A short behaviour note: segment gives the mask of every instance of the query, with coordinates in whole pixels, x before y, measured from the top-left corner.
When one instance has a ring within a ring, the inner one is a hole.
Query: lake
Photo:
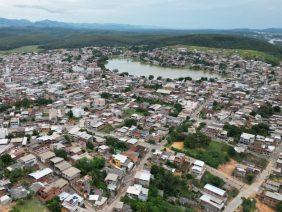
[[[148,77],[149,75],[153,75],[156,79],[159,75],[163,78],[169,78],[174,79],[182,77],[191,77],[191,78],[196,80],[202,78],[200,77],[215,78],[220,78],[220,76],[219,75],[210,73],[210,72],[198,70],[193,70],[186,68],[175,68],[165,67],[155,66],[138,62],[133,61],[128,59],[120,59],[114,58],[116,59],[110,59],[106,65],[106,68],[113,71],[114,69],[118,69],[120,73],[124,72],[128,72],[130,75],[139,76],[144,76]]]

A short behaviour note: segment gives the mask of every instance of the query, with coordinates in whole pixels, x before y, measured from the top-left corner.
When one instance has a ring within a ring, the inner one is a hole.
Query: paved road
[[[109,212],[113,211],[113,208],[117,202],[119,202],[124,195],[125,195],[128,188],[131,184],[129,182],[133,181],[135,175],[137,171],[145,169],[144,168],[144,166],[148,160],[152,155],[152,149],[161,150],[166,143],[165,139],[164,141],[155,145],[151,145],[147,143],[143,142],[139,142],[138,144],[144,147],[148,150],[144,157],[141,159],[139,164],[132,170],[130,175],[127,175],[125,180],[124,181],[126,185],[120,190],[116,196],[115,200],[102,210],[100,211],[105,211]]]
[[[227,205],[224,211],[226,212],[235,211],[242,203],[242,197],[248,198],[252,196],[257,193],[259,189],[263,183],[269,176],[271,173],[271,171],[275,166],[276,161],[279,156],[280,151],[281,153],[282,148],[282,144],[280,144],[276,149],[272,156],[270,158],[269,163],[263,172],[257,176],[254,183],[249,186],[242,189],[240,193]]]
[[[264,171],[256,177],[256,179],[254,183],[249,186],[243,188],[239,194],[227,205],[224,211],[227,212],[235,211],[242,203],[242,197],[244,197],[248,198],[252,196],[257,193],[264,180],[267,179],[271,172],[271,170],[274,166],[274,165],[273,161],[270,161],[268,165]]]

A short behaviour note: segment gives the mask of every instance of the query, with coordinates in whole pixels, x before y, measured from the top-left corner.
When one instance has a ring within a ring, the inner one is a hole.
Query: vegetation
[[[104,93],[101,93],[100,97],[101,95],[101,98],[107,99],[110,99],[112,96],[112,94],[106,92],[102,92]]]
[[[242,198],[243,202],[242,204],[243,210],[243,212],[252,212],[256,211],[256,200],[254,199]]]
[[[180,33],[171,31],[163,32],[150,31],[142,32],[114,31],[92,30],[80,30],[56,28],[37,28],[28,27],[24,28],[2,28],[0,31],[0,50],[14,49],[20,47],[34,45],[39,45],[43,49],[66,48],[75,48],[89,46],[132,46],[132,49],[140,49],[141,45],[143,50],[159,47],[180,44],[185,45],[214,48],[235,49],[244,56],[247,57],[255,57],[272,60],[275,58],[274,62],[281,58],[281,47],[272,45],[265,41],[252,38],[231,35],[215,34],[194,34],[184,35],[185,31]],[[258,54],[257,51],[266,53],[265,55],[262,53]],[[247,52],[245,50],[257,50]],[[242,54],[239,50],[244,50]]]
[[[38,200],[34,198],[32,199],[31,199],[23,201],[17,201],[17,204],[12,208],[11,212],[34,212],[38,211],[43,212],[48,212],[49,210]],[[52,210],[49,211],[53,212]]]
[[[59,197],[56,197],[46,202],[46,205],[48,209],[52,212],[61,212],[62,206],[61,206]]]
[[[112,137],[106,137],[106,146],[107,144],[110,148],[111,147],[112,152],[115,152],[119,151],[119,152],[123,151],[128,150],[128,145],[125,143],[120,141],[116,138]]]
[[[182,179],[181,177],[173,175],[172,173],[168,171],[163,168],[156,165],[152,165],[151,173],[154,175],[154,179],[151,183],[151,187],[154,188],[159,189],[164,191],[164,197],[174,196],[177,197],[191,197],[192,194],[188,187],[186,179]]]
[[[229,137],[233,137],[236,142],[238,142],[240,138],[240,137],[243,132],[253,134],[255,135],[268,136],[270,135],[270,130],[268,125],[263,123],[259,123],[259,124],[254,125],[250,128],[249,129],[244,127],[238,127],[234,125],[226,124],[224,126],[224,130],[228,131],[227,132],[227,136]]]
[[[57,157],[60,157],[65,159],[66,160],[68,156],[68,153],[63,149],[55,149],[54,152]]]
[[[96,187],[105,191],[107,187],[104,181],[104,179],[106,176],[106,172],[101,170],[104,168],[105,164],[105,159],[101,157],[95,157],[91,160],[87,159],[88,158],[83,158],[78,161],[75,163],[75,167],[79,169],[80,170],[82,175],[86,175],[87,174],[91,176],[92,178],[91,184]]]
[[[0,56],[3,55],[5,55],[17,53],[22,53],[37,52],[42,51],[42,49],[40,49],[38,45],[32,45],[28,46],[24,46],[17,48],[13,49],[5,50],[0,51]]]
[[[133,126],[137,126],[137,120],[133,119],[125,119],[124,122],[124,126],[129,127]]]
[[[169,203],[168,197],[184,197],[191,198],[193,194],[189,189],[187,184],[187,180],[178,176],[173,175],[172,173],[168,171],[163,168],[153,164],[151,172],[154,176],[154,178],[150,184],[149,191],[149,196],[147,201],[145,202],[136,199],[132,199],[126,196],[121,200],[130,205],[134,211],[167,211],[165,212],[174,211],[188,211],[194,211],[189,208],[185,208],[178,205]],[[159,195],[159,190],[162,190],[164,193],[163,197]]]
[[[236,153],[232,147],[220,142],[214,141],[213,141],[207,136],[200,132],[195,133],[186,135],[182,133],[183,134],[180,134],[175,131],[174,131],[169,135],[172,136],[177,140],[177,139],[184,140],[184,144],[185,148],[184,150],[181,150],[173,148],[173,150],[182,152],[192,157],[203,161],[209,165],[215,168],[219,167],[218,166],[227,162],[231,159],[230,158],[236,157]]]
[[[278,106],[273,106],[269,103],[268,102],[256,110],[252,111],[251,114],[251,115],[255,116],[257,114],[261,115],[264,118],[268,118],[275,114],[280,114],[281,112],[281,108]]]
[[[143,202],[143,201],[135,199],[132,199],[126,196],[122,198],[122,201],[129,205],[130,205],[133,210],[133,211],[140,212],[150,211],[159,212],[157,211],[169,212],[173,211],[174,212],[188,212],[193,211],[192,209],[188,208],[186,208],[186,209],[176,205],[171,204],[158,195],[154,195],[149,192],[149,196],[148,201]]]
[[[280,201],[276,208],[276,211],[281,212],[282,210],[282,201]]]
[[[207,184],[210,184],[217,187],[222,188],[224,186],[225,182],[220,178],[211,174],[210,172],[206,172],[201,180],[201,182],[203,186]]]
[[[0,168],[4,168],[12,164],[14,161],[11,156],[12,155],[7,154],[3,154],[2,156],[1,154],[0,161]]]

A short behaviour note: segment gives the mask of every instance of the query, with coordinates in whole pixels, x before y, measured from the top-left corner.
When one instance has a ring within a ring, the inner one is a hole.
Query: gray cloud
[[[49,13],[60,13],[64,11],[59,10],[51,9],[47,7],[36,5],[30,5],[18,4],[13,6],[19,8],[31,9],[42,10]]]

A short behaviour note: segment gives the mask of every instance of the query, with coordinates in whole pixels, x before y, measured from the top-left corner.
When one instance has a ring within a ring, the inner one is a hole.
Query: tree
[[[47,201],[46,205],[48,209],[52,212],[61,212],[62,206],[61,206],[59,197],[56,197],[52,199],[48,201]]]
[[[153,75],[149,75],[148,79],[151,80],[155,79],[154,78],[154,76]]]
[[[255,177],[253,173],[248,173],[246,176],[247,181],[250,185],[253,181],[254,177]]]
[[[192,149],[204,147],[208,146],[211,141],[211,138],[200,132],[199,132],[192,134],[188,134],[184,142],[186,148],[192,148]]]
[[[39,132],[37,130],[33,130],[33,134],[31,135],[35,136],[39,136]]]
[[[243,210],[243,212],[254,212],[256,209],[256,200],[254,199],[243,198],[245,197],[242,198],[243,202],[242,204]]]
[[[277,206],[276,209],[277,212],[282,212],[282,201],[280,201]]]
[[[94,148],[93,142],[89,141],[87,141],[86,144],[87,149],[93,150]]]
[[[70,110],[69,111],[67,114],[68,118],[71,119],[74,117],[73,112],[74,111]]]
[[[129,127],[133,126],[137,126],[137,120],[133,119],[125,119],[124,122],[124,126]]]
[[[109,99],[112,97],[112,94],[105,92],[103,92],[100,96],[102,97],[100,98]]]
[[[55,149],[54,152],[57,157],[60,157],[65,159],[66,160],[68,156],[68,153],[63,149]]]
[[[12,156],[8,154],[4,154],[0,157],[0,161],[3,163],[4,167],[9,166],[13,161],[12,157],[10,157]]]
[[[220,178],[211,174],[210,172],[206,172],[202,179],[203,180],[201,180],[204,185],[206,184],[210,184],[215,186],[221,188],[224,186],[225,182]]]

